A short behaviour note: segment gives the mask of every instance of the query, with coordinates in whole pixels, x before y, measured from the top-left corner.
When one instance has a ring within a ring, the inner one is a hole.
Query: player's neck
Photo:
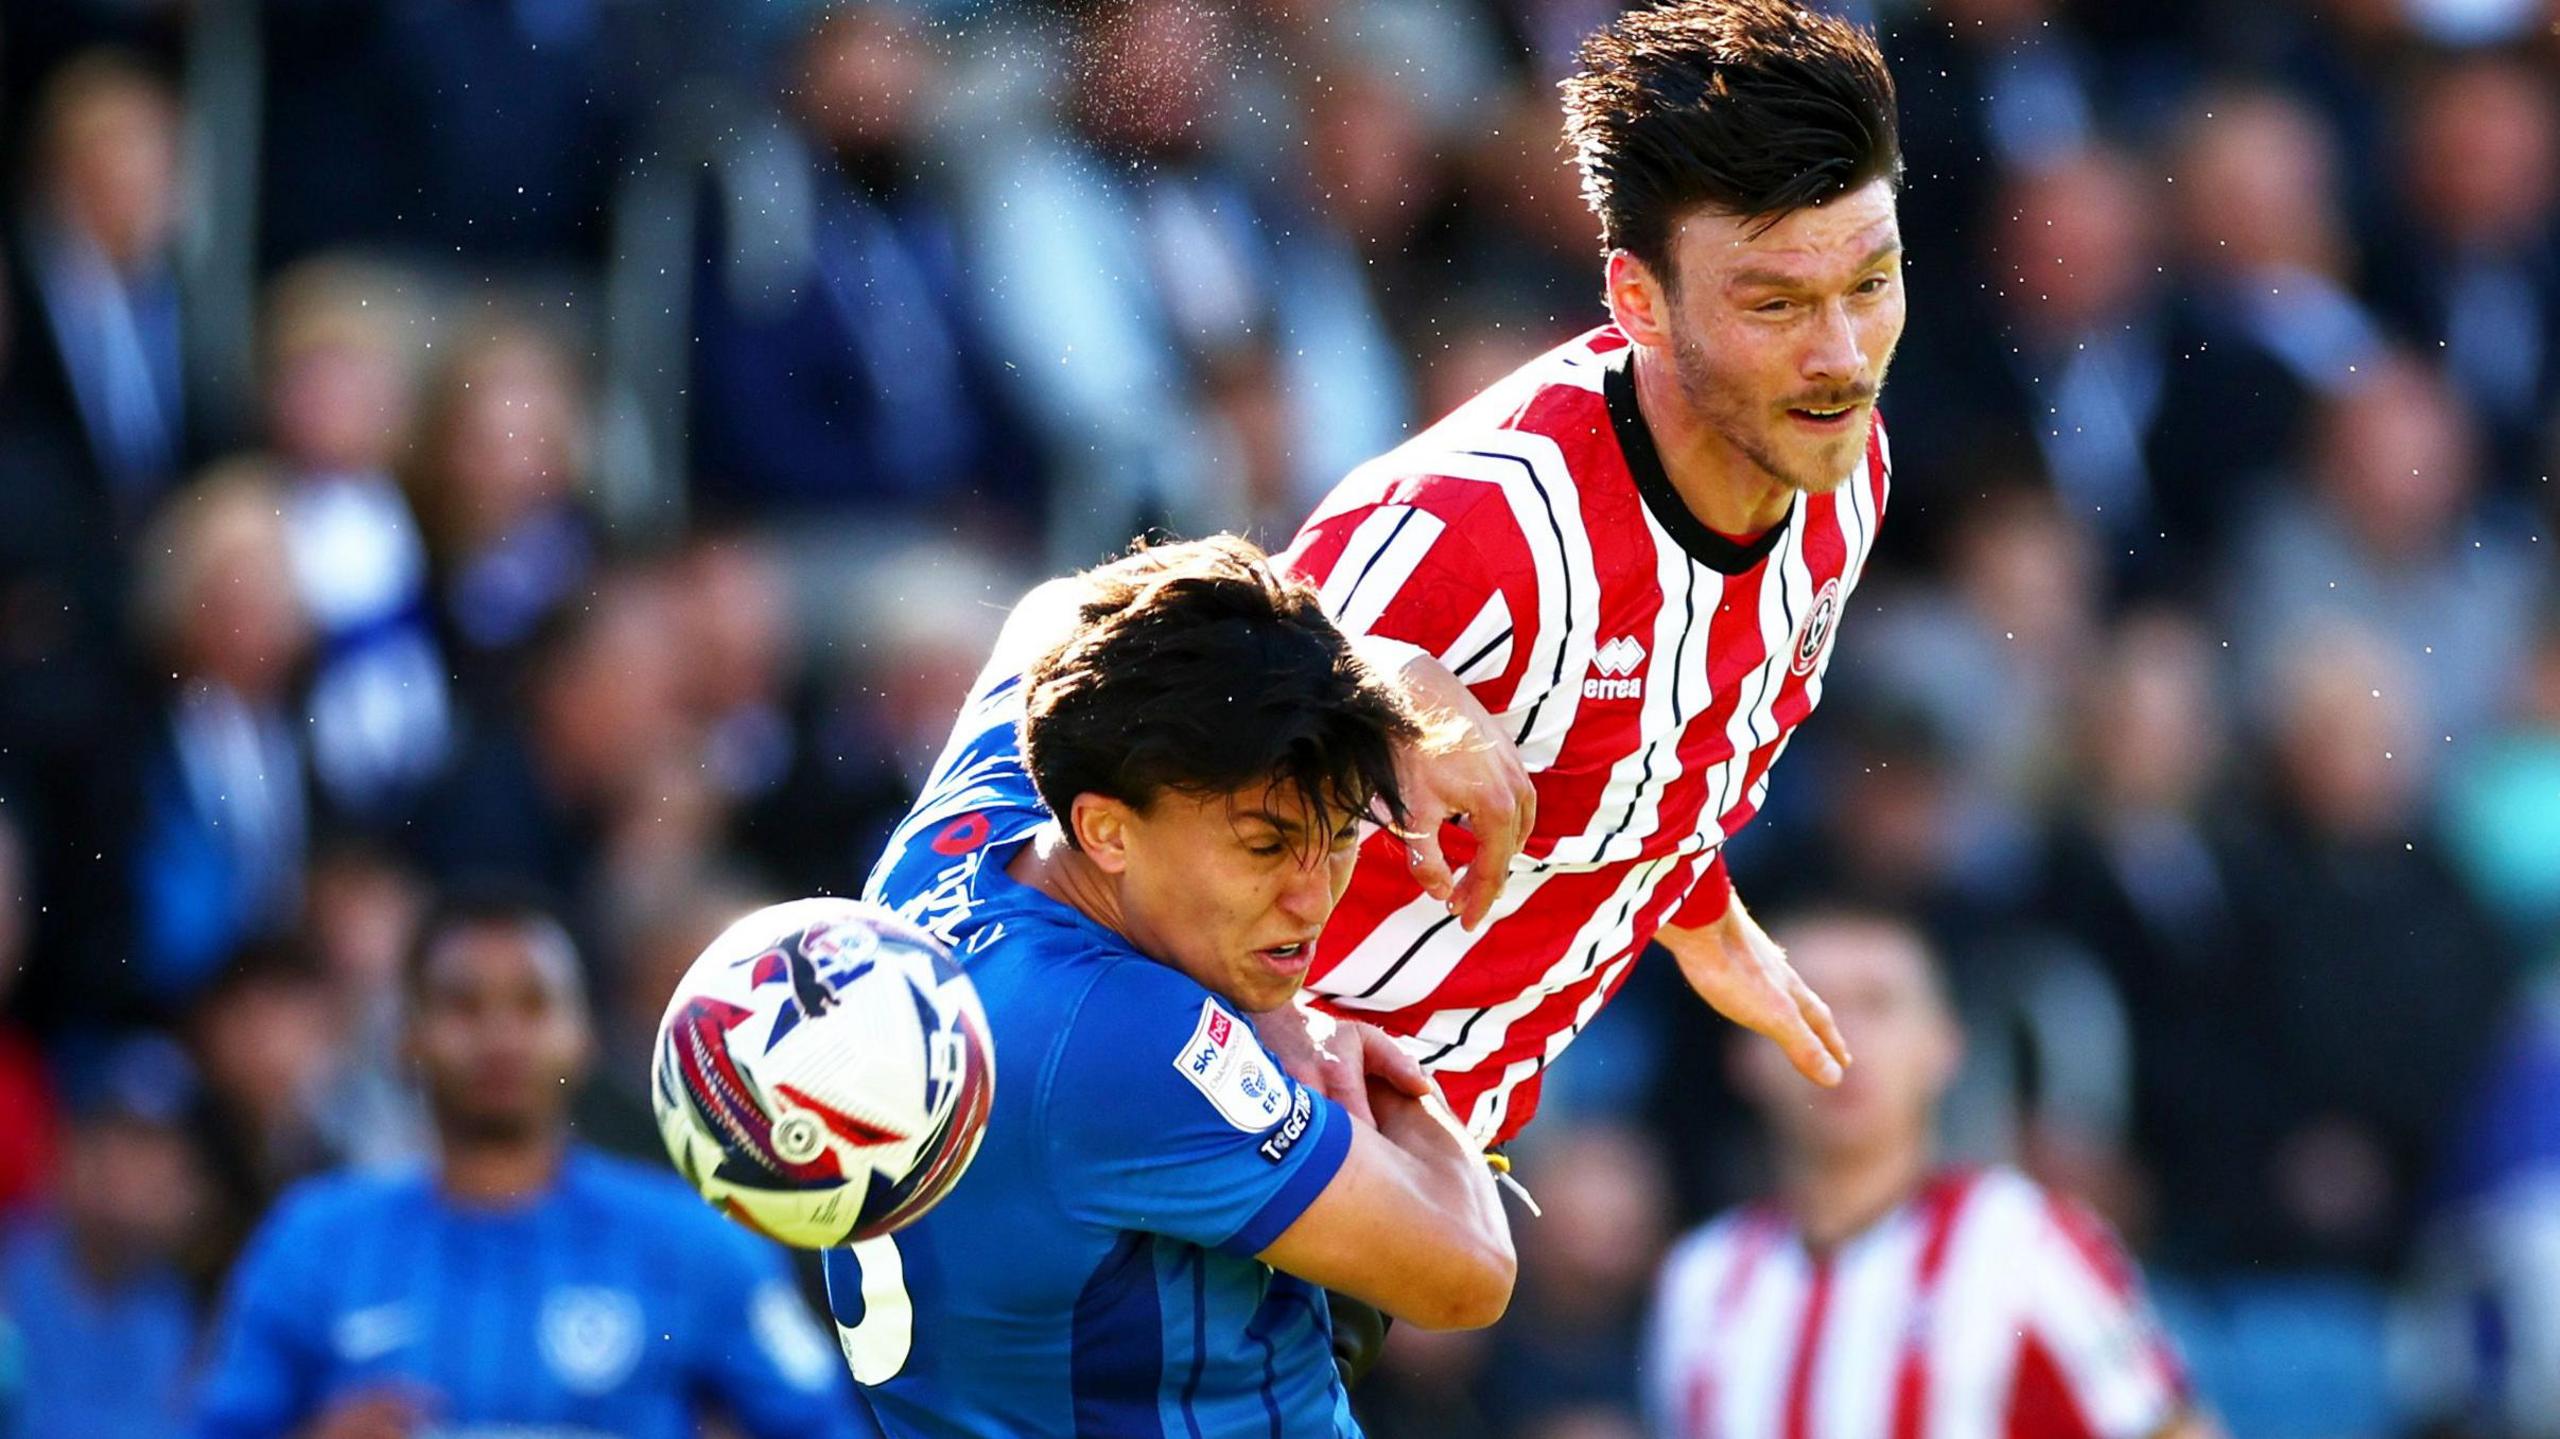
[[[1683,394],[1667,357],[1638,345],[1631,360],[1637,403],[1671,486],[1700,523],[1727,537],[1753,537],[1782,522],[1793,502],[1794,490],[1762,469],[1692,407]]]
[[[566,1147],[562,1135],[540,1134],[518,1139],[448,1139],[442,1144],[439,1183],[445,1197],[467,1208],[501,1209],[519,1206],[539,1196],[550,1187],[558,1175]]]
[[[1792,1157],[1785,1166],[1783,1189],[1787,1207],[1810,1249],[1823,1252],[1851,1239],[1892,1212],[1922,1188],[1933,1164],[1931,1148],[1924,1144],[1890,1146],[1866,1153]]]
[[[1086,855],[1068,843],[1060,829],[1048,825],[1021,847],[1005,869],[1009,877],[1038,891],[1118,933],[1127,934],[1115,885]]]

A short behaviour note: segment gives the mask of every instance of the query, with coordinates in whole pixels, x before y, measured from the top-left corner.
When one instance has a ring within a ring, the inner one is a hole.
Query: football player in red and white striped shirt
[[[2099,1220],[2009,1169],[1934,1169],[1935,1106],[1956,1073],[1962,1039],[1923,939],[1906,923],[1844,911],[1775,925],[1795,965],[1860,1036],[1860,1064],[1838,1088],[1814,1091],[1794,1081],[1773,1053],[1759,1046],[1737,1057],[1737,1074],[1766,1120],[1776,1147],[1779,1198],[1719,1217],[1674,1248],[1660,1281],[1644,1367],[1657,1436],[1669,1439],[2197,1439],[2214,1431],[2196,1411],[2179,1361],[2143,1299],[2136,1272]]]
[[[1867,32],[1781,0],[1683,0],[1627,14],[1588,40],[1567,91],[1568,129],[1604,233],[1609,324],[1558,347],[1346,479],[1307,522],[1283,559],[1316,583],[1345,630],[1402,644],[1408,685],[1477,725],[1481,742],[1407,784],[1419,804],[1412,832],[1375,834],[1318,949],[1309,986],[1327,1007],[1394,1032],[1430,1068],[1477,1136],[1498,1143],[1530,1119],[1541,1074],[1607,1002],[1649,940],[1660,939],[1717,1010],[1774,1038],[1808,1078],[1836,1084],[1849,1055],[1827,1011],[1732,895],[1719,850],[1762,806],[1772,765],[1819,698],[1834,636],[1870,554],[1887,502],[1891,458],[1874,405],[1904,320],[1892,82]]]

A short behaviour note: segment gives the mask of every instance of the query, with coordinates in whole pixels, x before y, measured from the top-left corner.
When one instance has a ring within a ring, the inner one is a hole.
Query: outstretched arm
[[[1781,947],[1753,920],[1739,898],[1725,886],[1719,869],[1715,881],[1727,896],[1722,914],[1694,928],[1664,924],[1655,937],[1673,956],[1691,987],[1724,1017],[1775,1042],[1804,1077],[1826,1087],[1838,1084],[1852,1058],[1827,1003],[1796,973]]]

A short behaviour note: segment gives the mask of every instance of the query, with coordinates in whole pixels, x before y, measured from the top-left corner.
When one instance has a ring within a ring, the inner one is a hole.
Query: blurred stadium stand
[[[722,914],[770,896],[857,886],[1011,598],[1150,524],[1281,538],[1336,474],[1542,348],[1599,321],[1595,233],[1557,139],[1556,81],[1597,0],[9,0],[0,6],[0,877],[0,1436],[101,1433],[108,1387],[118,1434],[179,1433],[196,1324],[238,1241],[283,1184],[324,1167],[414,1160],[418,1120],[392,1053],[392,958],[436,884],[496,863],[555,890],[590,959],[613,1070],[581,1109],[584,1134],[649,1154],[637,1057],[673,976]],[[2095,1203],[2140,1249],[2205,1393],[2239,1439],[2553,1439],[2560,1412],[2560,1076],[2547,991],[2560,938],[2560,619],[2552,465],[2560,381],[2560,9],[2534,0],[1883,0],[1844,7],[1883,28],[1904,89],[1912,323],[1885,399],[1899,457],[1895,508],[1826,703],[1731,862],[1754,905],[1840,894],[1912,914],[1948,954],[1975,1042],[1948,1133]],[[1523,1223],[1521,1303],[1488,1335],[1399,1335],[1359,1406],[1382,1439],[1639,1434],[1632,1334],[1664,1238],[1759,1185],[1759,1145],[1724,1080],[1725,1033],[1660,965],[1640,974],[1559,1071],[1519,1168],[1551,1212]],[[48,1362],[78,1304],[87,1364]]]

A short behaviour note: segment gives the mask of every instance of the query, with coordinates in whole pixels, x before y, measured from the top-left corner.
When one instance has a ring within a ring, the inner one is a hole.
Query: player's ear
[[[1665,350],[1670,346],[1669,299],[1665,285],[1648,264],[1628,250],[1620,249],[1609,252],[1605,275],[1606,298],[1614,321],[1636,345]]]
[[[1125,870],[1127,863],[1130,823],[1136,817],[1128,804],[1114,798],[1089,791],[1078,795],[1072,803],[1069,824],[1078,849],[1106,873],[1117,875]]]

